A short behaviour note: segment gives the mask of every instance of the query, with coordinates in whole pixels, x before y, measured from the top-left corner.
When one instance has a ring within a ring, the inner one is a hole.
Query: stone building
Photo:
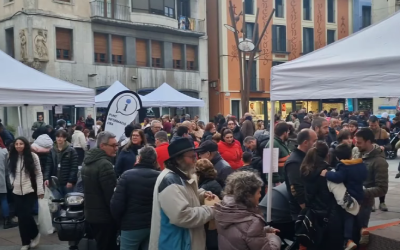
[[[206,7],[204,0],[34,0],[1,0],[0,7],[0,49],[16,59],[42,72],[57,78],[82,86],[96,89],[97,95],[117,80],[143,96],[166,82],[176,89],[190,96],[203,99],[207,105],[203,108],[187,108],[183,109],[167,108],[162,109],[162,114],[183,114],[200,115],[201,119],[208,120],[208,88],[207,43],[205,13]],[[57,117],[54,110],[47,111],[40,107],[29,107],[27,113],[21,115],[27,118],[27,126],[35,121],[38,114],[43,112],[46,122],[54,124]],[[63,114],[74,124],[76,118],[93,112],[93,110],[80,108],[76,109],[72,106],[63,106]],[[18,123],[16,107],[7,107],[0,111],[0,119],[14,126]],[[96,115],[100,117],[104,110],[99,109]],[[154,110],[158,117],[158,108]]]

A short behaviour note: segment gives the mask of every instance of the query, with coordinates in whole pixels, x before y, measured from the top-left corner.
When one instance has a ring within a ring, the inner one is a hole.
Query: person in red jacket
[[[236,170],[237,169],[243,166],[243,163],[242,158],[243,152],[240,143],[235,140],[233,136],[233,132],[228,129],[226,129],[222,131],[221,141],[218,144],[218,150],[223,159],[228,162],[232,169]]]
[[[155,143],[156,147],[155,149],[157,153],[157,161],[161,170],[165,169],[164,168],[164,162],[168,159],[169,159],[168,147],[169,145],[168,138],[168,134],[164,131],[160,131],[155,134]]]

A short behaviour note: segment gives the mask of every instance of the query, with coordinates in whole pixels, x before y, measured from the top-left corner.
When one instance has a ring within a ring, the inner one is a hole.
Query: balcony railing
[[[196,32],[205,33],[205,20],[202,20],[188,17],[182,16],[181,15],[178,19],[179,25],[178,24],[179,29],[186,30],[188,30]]]
[[[110,2],[105,1],[107,0],[96,0],[98,1],[90,2],[91,10],[91,17],[100,17],[119,20],[127,21],[131,21],[130,18],[130,7],[128,6],[121,5],[117,4],[113,4]]]
[[[263,78],[252,78],[250,82],[250,91],[253,92],[265,92],[266,87],[265,84],[265,79]]]

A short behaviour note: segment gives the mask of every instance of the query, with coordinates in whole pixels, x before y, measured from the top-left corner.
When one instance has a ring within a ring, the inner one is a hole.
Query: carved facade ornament
[[[28,61],[22,62],[26,65],[34,69],[39,70],[41,69],[42,65],[42,63],[36,59],[33,61],[28,62],[30,61]]]
[[[47,62],[49,61],[47,43],[47,30],[37,29],[33,29],[33,43],[34,59],[39,61],[42,62]]]
[[[27,41],[26,30],[22,29],[19,33],[20,39],[20,51],[21,61],[24,61],[28,59],[27,48]]]

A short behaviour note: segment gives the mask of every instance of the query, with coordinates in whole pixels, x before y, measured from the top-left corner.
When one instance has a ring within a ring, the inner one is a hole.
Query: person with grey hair
[[[151,123],[150,127],[145,128],[144,131],[148,145],[155,147],[155,134],[160,131],[162,130],[162,124],[161,122],[157,120],[153,120]]]
[[[228,176],[224,192],[225,194],[221,203],[215,204],[215,218],[217,230],[219,235],[218,240],[219,249],[231,249],[235,245],[235,249],[264,250],[277,250],[281,249],[281,240],[275,233],[280,231],[270,227],[266,227],[266,223],[263,217],[258,210],[259,200],[261,196],[261,189],[263,182],[257,174],[251,171],[239,171]]]
[[[153,194],[156,181],[160,172],[158,171],[157,154],[154,148],[150,146],[145,146],[139,150],[137,162],[134,168],[126,171],[122,175],[119,180],[114,194],[111,200],[111,212],[115,220],[120,226],[121,231],[120,246],[120,250],[143,249],[148,249],[149,242],[152,213]],[[161,131],[156,134],[156,136],[160,133],[166,133]]]
[[[324,142],[327,138],[329,133],[329,125],[328,121],[324,118],[320,117],[317,117],[312,121],[311,126],[312,124],[312,129],[316,132],[319,140],[323,140]]]
[[[115,223],[110,210],[110,203],[117,181],[113,166],[113,158],[116,156],[118,148],[118,143],[114,134],[105,131],[98,134],[97,139],[97,147],[90,150],[86,154],[81,172],[82,179],[84,184],[85,205],[84,209],[86,220],[90,225],[99,250],[114,250],[118,249],[116,244],[117,224]]]

